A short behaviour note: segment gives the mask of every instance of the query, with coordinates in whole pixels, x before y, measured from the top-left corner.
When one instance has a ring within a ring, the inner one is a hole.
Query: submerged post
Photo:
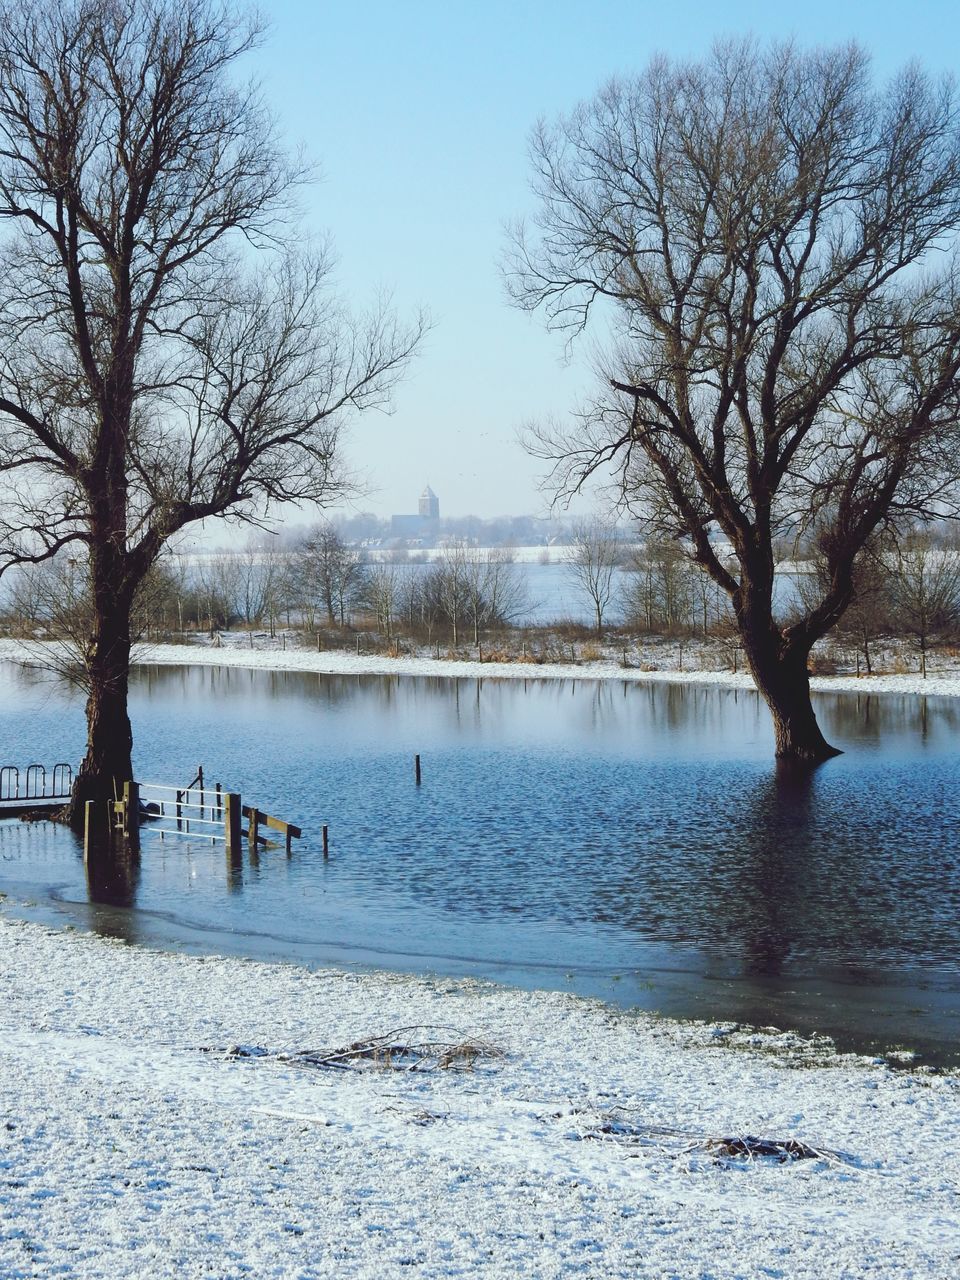
[[[328,825],[322,825],[322,850],[324,860],[329,858]],[[289,850],[289,835],[288,837],[288,852]]]
[[[135,781],[131,780],[124,783],[123,792],[123,804],[122,817],[123,835],[130,853],[139,853],[140,846],[139,829],[139,787]]]
[[[241,859],[241,798],[239,794],[226,792],[222,796],[224,812],[226,850],[228,861],[238,864]]]
[[[421,775],[421,758],[418,753],[415,757],[415,780],[417,786],[421,785],[422,776]]]
[[[92,800],[86,800],[84,811],[84,860],[87,864],[91,858],[103,853],[108,843],[108,836],[109,830],[106,819],[107,815],[102,804]]]

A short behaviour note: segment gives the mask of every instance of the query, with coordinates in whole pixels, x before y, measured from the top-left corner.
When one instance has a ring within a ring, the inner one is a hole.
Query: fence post
[[[123,794],[123,833],[129,849],[131,853],[139,853],[140,846],[139,833],[139,787],[135,781],[131,780],[124,783]]]
[[[228,861],[237,865],[241,859],[241,795],[234,793],[224,792],[222,796],[224,812],[226,849]]]
[[[251,807],[249,811],[248,824],[248,829],[249,849],[251,854],[256,855],[258,842],[259,812],[255,807]]]
[[[102,860],[104,856],[112,854],[117,848],[117,815],[114,801],[86,801],[84,808],[84,860],[86,864],[93,860]]]

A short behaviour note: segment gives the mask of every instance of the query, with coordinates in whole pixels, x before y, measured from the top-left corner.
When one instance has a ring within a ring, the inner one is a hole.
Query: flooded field
[[[485,976],[529,986],[558,987],[674,1014],[824,1029],[855,1045],[907,1043],[936,1058],[960,1049],[960,854],[954,834],[959,828],[960,705],[950,699],[822,696],[816,706],[829,738],[846,753],[806,778],[782,772],[772,762],[770,720],[755,694],[692,686],[558,681],[512,682],[328,676],[187,668],[145,669],[134,678],[132,700],[138,776],[151,782],[186,783],[201,761],[208,776],[305,829],[291,859],[276,849],[228,869],[221,843],[146,837],[139,867],[124,883],[89,886],[75,838],[54,825],[0,822],[0,888],[36,913],[159,945]],[[0,763],[80,759],[84,737],[82,701],[47,679],[6,665],[1,672]],[[414,785],[413,754],[423,756],[423,786]],[[321,826],[329,825],[331,857],[322,859]]]

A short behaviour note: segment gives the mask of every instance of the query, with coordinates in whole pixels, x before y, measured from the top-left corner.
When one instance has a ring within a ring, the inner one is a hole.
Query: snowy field
[[[252,650],[247,637],[237,633],[224,633],[219,646],[139,645],[134,661],[167,665],[224,665],[275,670],[291,670],[335,674],[396,674],[454,678],[624,680],[635,682],[663,681],[707,684],[750,689],[755,687],[751,675],[707,667],[703,660],[716,655],[687,646],[684,661],[689,670],[676,670],[677,647],[663,644],[638,652],[636,666],[625,667],[614,651],[603,659],[561,663],[463,661],[429,656],[358,655],[343,651],[315,652],[291,647],[282,650],[280,639],[261,638]],[[925,680],[918,673],[865,676],[841,675],[812,677],[810,686],[815,692],[892,693],[932,696],[960,696],[960,668],[929,673]],[[642,669],[656,664],[657,670]]]
[[[154,953],[85,935],[57,932],[0,915],[0,1086],[5,1124],[0,1132],[0,1274],[7,1280],[31,1277],[390,1277],[394,1276],[807,1277],[955,1278],[960,1268],[960,1079],[905,1070],[803,1044],[791,1036],[656,1021],[562,994],[523,993],[479,983],[301,969],[232,959]],[[333,1049],[415,1024],[407,1038],[486,1041],[506,1056],[478,1060],[472,1069],[393,1070],[357,1059],[352,1066],[307,1069],[276,1057],[278,1050]],[[710,1141],[746,1136],[802,1143],[821,1154],[790,1160],[725,1154]],[[224,1051],[235,1045],[262,1047],[275,1056],[239,1058]]]

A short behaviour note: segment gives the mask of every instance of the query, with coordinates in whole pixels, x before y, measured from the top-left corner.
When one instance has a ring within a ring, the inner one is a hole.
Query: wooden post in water
[[[200,796],[200,819],[204,819],[204,776],[202,764],[198,765],[197,778],[199,784]]]
[[[84,858],[85,864],[90,862],[91,858],[103,853],[109,837],[112,833],[108,824],[112,821],[109,804],[106,809],[95,801],[89,800],[85,802],[84,847]]]
[[[322,829],[322,850],[324,860],[328,859],[329,855],[328,826],[323,824]],[[290,848],[289,843],[289,834],[288,837],[288,853]]]
[[[222,793],[224,811],[226,852],[228,860],[232,865],[239,865],[242,857],[241,844],[241,795],[234,793]]]
[[[221,817],[223,806],[222,790],[221,783],[217,782],[215,785],[216,809],[215,817],[219,821]]]
[[[139,787],[135,781],[131,780],[124,783],[122,820],[123,824],[123,835],[129,852],[136,854],[140,850],[139,827]]]
[[[250,853],[255,856],[257,853],[257,846],[260,814],[254,806],[249,809],[248,826],[248,840]]]
[[[420,786],[422,781],[421,772],[421,758],[418,753],[415,757],[415,777],[416,785]]]
[[[176,792],[176,821],[178,830],[182,830],[182,803],[183,793],[179,788]]]

